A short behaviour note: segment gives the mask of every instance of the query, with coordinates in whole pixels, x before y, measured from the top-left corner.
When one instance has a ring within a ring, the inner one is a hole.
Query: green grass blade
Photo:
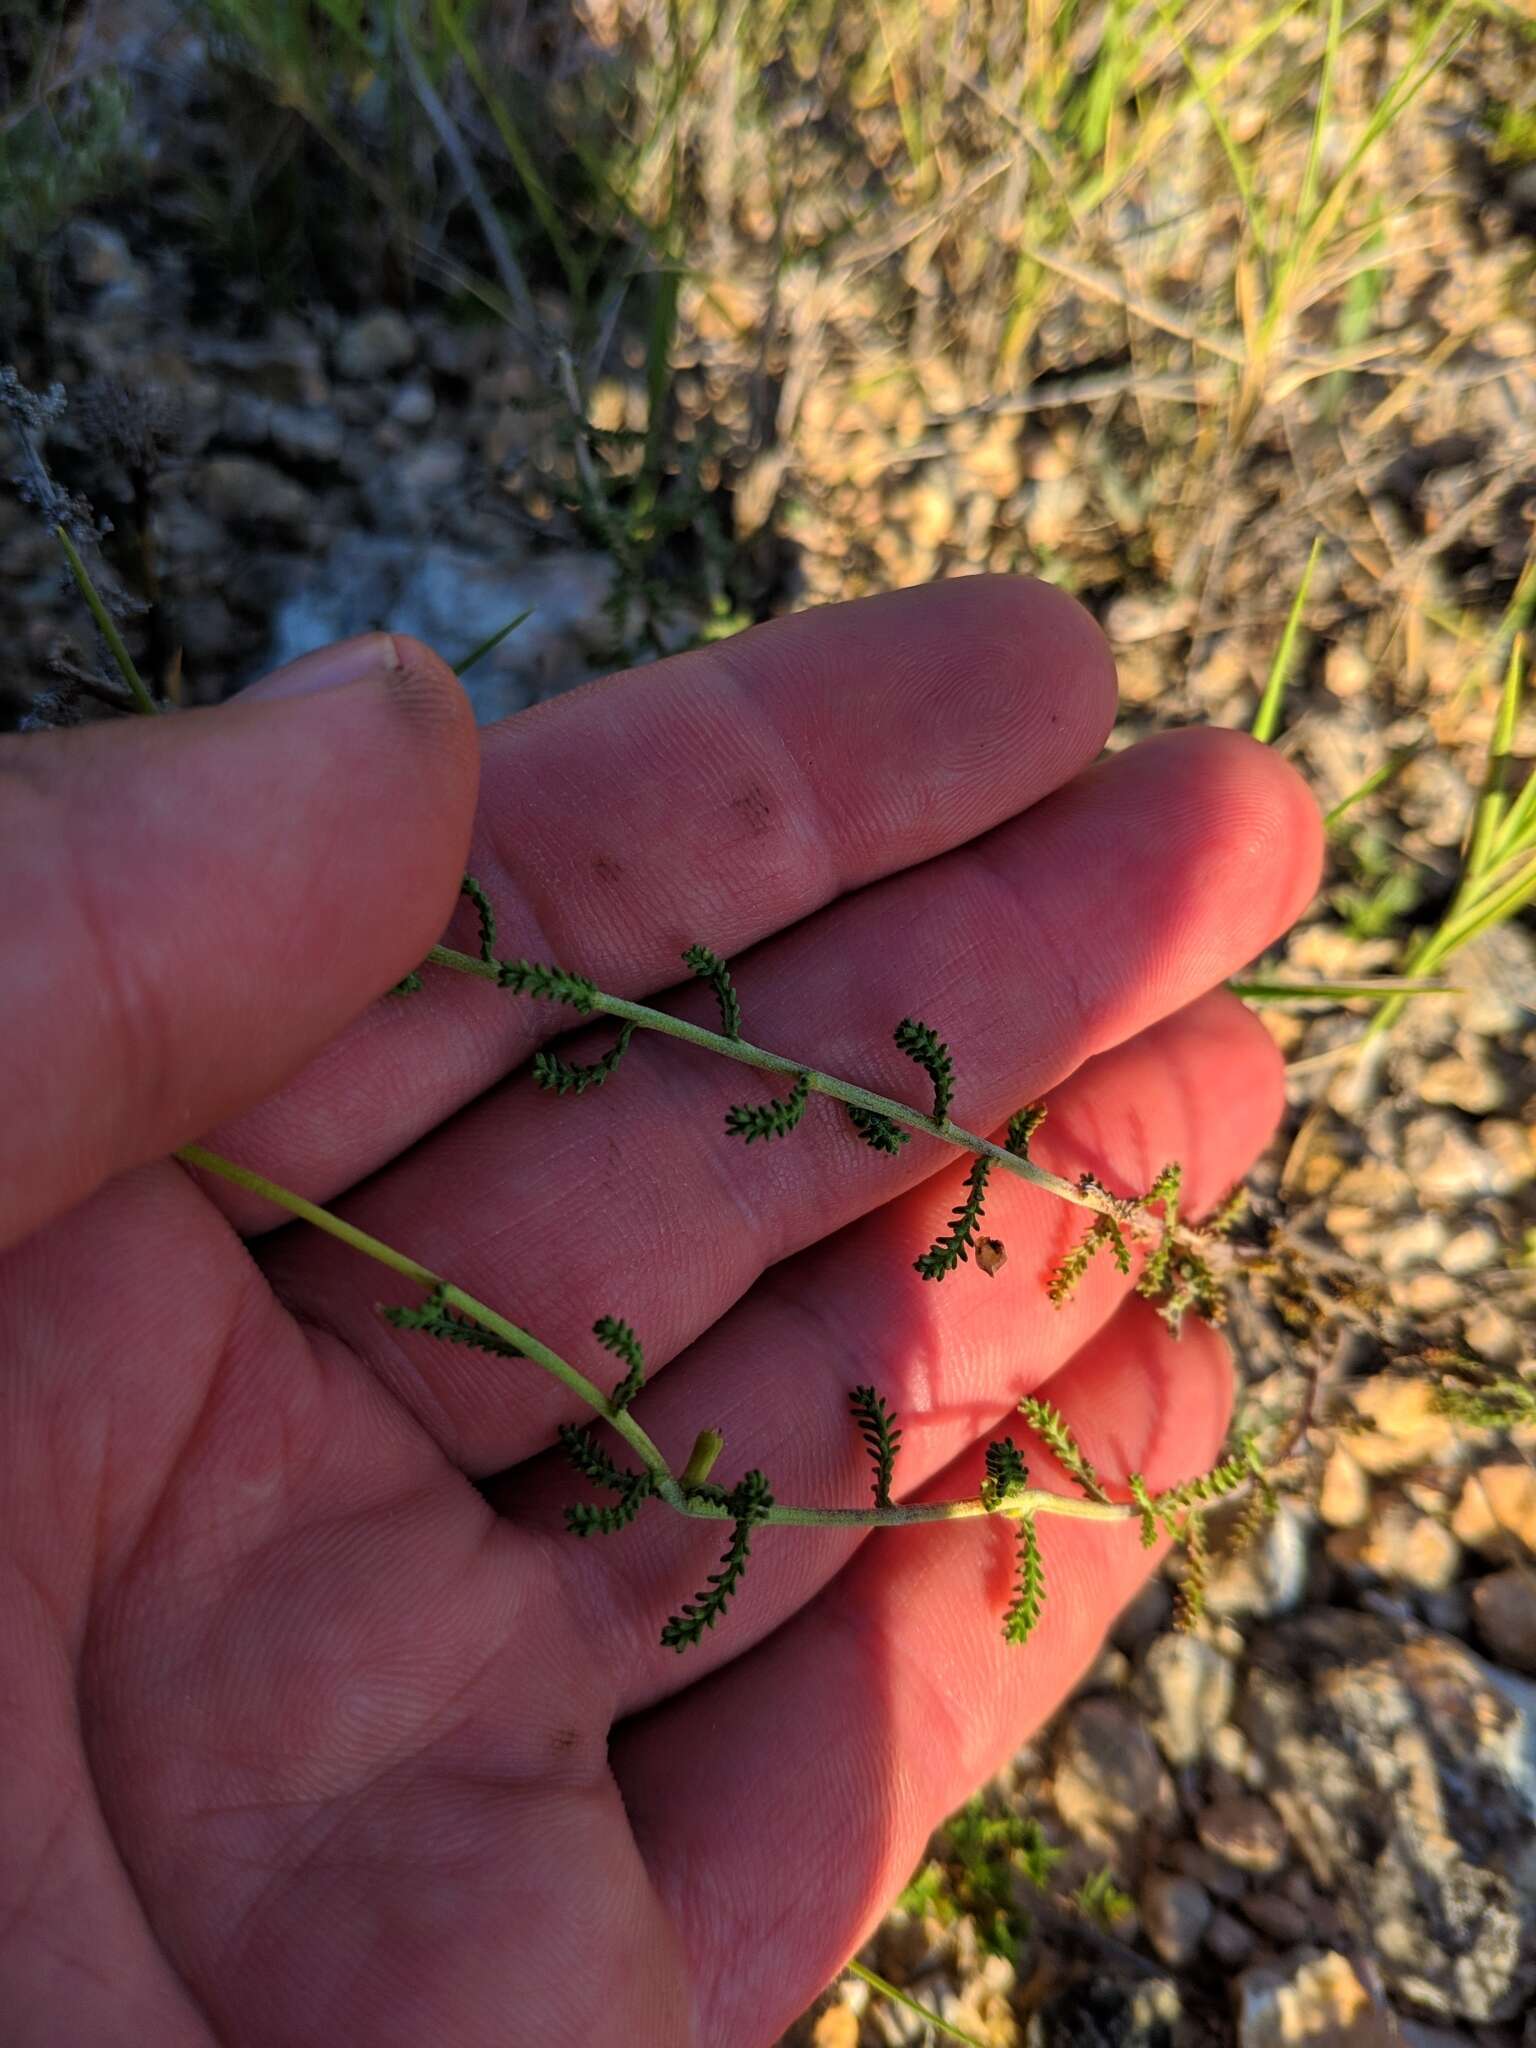
[[[1330,0],[1325,47],[1317,100],[1295,220],[1297,242],[1311,224],[1316,202],[1316,195],[1327,122],[1331,111],[1334,79],[1342,36],[1343,11],[1342,0]]]
[[[1233,134],[1210,81],[1180,33],[1175,12],[1168,0],[1159,0],[1159,13],[1210,121],[1228,163],[1256,244],[1265,259],[1270,255],[1267,220],[1248,160]]]
[[[528,607],[510,620],[477,646],[454,667],[454,674],[461,678],[499,645],[506,637],[531,616],[533,607]]]
[[[1415,758],[1420,750],[1416,748],[1406,748],[1397,752],[1329,810],[1324,817],[1325,830],[1332,831],[1338,822],[1356,805],[1381,789],[1411,760]]]
[[[54,533],[65,555],[72,575],[134,701],[136,712],[154,716],[158,709],[131,656],[121,635],[101,599],[80,555],[63,525],[54,527]]]
[[[1284,699],[1301,625],[1301,619],[1323,543],[1321,534],[1314,538],[1308,560],[1273,661],[1252,729],[1252,737],[1266,744],[1272,742],[1280,728]]]
[[[1507,773],[1521,705],[1523,674],[1523,640],[1519,637],[1512,643],[1490,744],[1482,789],[1476,809],[1465,867],[1469,875],[1478,876],[1497,864],[1496,850],[1505,816]]]
[[[1299,235],[1287,270],[1303,271],[1315,248],[1327,239],[1375,145],[1457,51],[1471,27],[1464,23],[1435,57],[1424,62],[1424,55],[1448,17],[1454,12],[1459,0],[1444,0],[1444,4],[1421,30],[1407,64],[1370,119],[1326,196]]]
[[[965,2044],[967,2048],[986,2048],[975,2036],[964,2032],[937,2013],[877,1974],[855,1959],[846,1966],[849,1972],[861,1979],[882,1996],[918,2015],[938,2033],[947,2038]]]
[[[1420,994],[1457,992],[1450,983],[1438,980],[1404,976],[1331,981],[1298,982],[1266,977],[1234,979],[1227,985],[1246,1001],[1262,1004],[1321,1000],[1332,1001],[1393,996],[1409,997]]]

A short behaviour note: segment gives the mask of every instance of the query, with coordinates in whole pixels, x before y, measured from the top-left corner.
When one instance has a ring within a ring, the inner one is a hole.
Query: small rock
[[[1451,1421],[1434,1407],[1434,1390],[1425,1380],[1381,1374],[1369,1378],[1352,1391],[1354,1409],[1374,1427],[1348,1435],[1348,1451],[1365,1472],[1373,1476],[1388,1476],[1421,1467],[1443,1456],[1454,1445],[1455,1433]]]
[[[1473,1588],[1472,1603],[1481,1635],[1494,1658],[1520,1672],[1536,1674],[1536,1574],[1528,1567],[1513,1567],[1495,1573],[1479,1581]]]
[[[1317,1607],[1256,1637],[1250,1647],[1238,1720],[1275,1772],[1271,1796],[1317,1885],[1334,1900],[1351,1939],[1369,1947],[1393,1996],[1428,2014],[1477,2022],[1500,2021],[1523,2011],[1536,1987],[1536,1885],[1532,1881],[1532,1823],[1536,1818],[1536,1711],[1511,1694],[1527,1682],[1482,1665],[1459,1642],[1355,1611]]]
[[[1242,1873],[1195,1842],[1182,1838],[1168,1848],[1166,1860],[1179,1873],[1191,1878],[1215,1897],[1231,1902],[1240,1900],[1246,1892],[1247,1880]]]
[[[1448,1208],[1456,1208],[1479,1197],[1506,1191],[1506,1178],[1498,1164],[1467,1132],[1457,1119],[1442,1112],[1432,1112],[1411,1121],[1404,1132],[1403,1155],[1406,1168],[1423,1200]]]
[[[1121,1612],[1112,1629],[1112,1639],[1118,1647],[1133,1657],[1142,1653],[1158,1635],[1167,1629],[1172,1609],[1172,1594],[1163,1574],[1156,1574],[1144,1581],[1138,1592]]]
[[[1237,1785],[1251,1789],[1261,1789],[1267,1776],[1264,1760],[1253,1751],[1242,1731],[1230,1722],[1215,1730],[1210,1740],[1210,1754],[1212,1761],[1230,1775]]]
[[[1463,1326],[1465,1340],[1469,1348],[1481,1358],[1495,1365],[1514,1365],[1520,1360],[1524,1347],[1520,1328],[1509,1314],[1492,1303],[1485,1301],[1477,1304],[1465,1319]]]
[[[273,402],[270,408],[268,431],[272,443],[279,453],[295,463],[331,464],[340,456],[344,443],[343,425],[337,413],[329,406],[309,407]]]
[[[1409,1276],[1402,1288],[1402,1301],[1410,1314],[1420,1319],[1438,1318],[1456,1308],[1462,1297],[1462,1290],[1456,1279],[1445,1271],[1422,1271]]]
[[[1096,1696],[1079,1701],[1069,1712],[1056,1747],[1052,1795],[1061,1818],[1071,1829],[1101,1843],[1108,1836],[1132,1832],[1145,1822],[1173,1811],[1172,1787],[1153,1740],[1137,1714],[1117,1698]]]
[[[1487,1556],[1505,1561],[1517,1545],[1536,1557],[1536,1470],[1524,1462],[1497,1462],[1482,1466],[1467,1476],[1450,1525],[1461,1542]]]
[[[1480,1116],[1496,1111],[1504,1104],[1504,1089],[1498,1075],[1487,1063],[1458,1054],[1452,1054],[1429,1063],[1419,1075],[1416,1087],[1419,1098],[1428,1103],[1456,1108]]]
[[[1238,2048],[1390,2048],[1394,2038],[1390,2016],[1375,2003],[1346,1956],[1330,1952],[1286,1966],[1249,1969],[1238,1982]]]
[[[1440,1592],[1456,1582],[1461,1562],[1461,1545],[1448,1527],[1431,1516],[1415,1512],[1405,1501],[1385,1502],[1365,1529],[1341,1531],[1328,1540],[1327,1555],[1346,1568],[1361,1567],[1376,1577],[1427,1592]]]
[[[1300,1906],[1276,1891],[1253,1894],[1243,1900],[1241,1910],[1252,1926],[1272,1942],[1282,1946],[1291,1946],[1306,1940],[1314,1930],[1313,1924]]]
[[[381,309],[349,322],[342,330],[335,345],[334,357],[336,368],[341,375],[357,382],[372,381],[403,369],[415,358],[416,336],[404,317],[392,309]]]
[[[1263,1876],[1272,1875],[1283,1867],[1290,1851],[1285,1826],[1272,1807],[1259,1798],[1245,1796],[1222,1799],[1204,1808],[1196,1817],[1196,1831],[1203,1847],[1246,1873]]]
[[[814,2024],[812,2035],[813,2048],[858,2048],[860,2032],[860,2019],[847,2004],[839,2003],[820,2015]]]
[[[1378,1259],[1384,1271],[1393,1274],[1403,1273],[1413,1268],[1429,1265],[1439,1258],[1449,1235],[1443,1218],[1427,1214],[1409,1218],[1382,1232],[1378,1239]]]
[[[1463,1278],[1498,1265],[1503,1257],[1503,1246],[1498,1231],[1491,1223],[1479,1218],[1455,1233],[1447,1243],[1441,1257],[1441,1263],[1448,1274]]]
[[[1471,1601],[1465,1586],[1459,1583],[1442,1591],[1424,1594],[1417,1603],[1420,1613],[1431,1628],[1443,1634],[1464,1637],[1468,1635],[1471,1625]]]
[[[1368,1520],[1371,1506],[1370,1483],[1358,1460],[1346,1449],[1341,1446],[1334,1450],[1327,1460],[1322,1477],[1318,1501],[1319,1514],[1323,1522],[1333,1529],[1354,1529]]]
[[[1254,1933],[1240,1920],[1223,1910],[1217,1910],[1206,1928],[1204,1940],[1206,1948],[1227,1971],[1240,1969],[1251,1958],[1255,1945]]]
[[[1162,1978],[1136,1983],[1116,1983],[1103,1974],[1077,1978],[1049,1996],[1031,2013],[1024,2036],[1025,2048],[1171,2048],[1184,2016],[1176,1985]]]
[[[83,217],[77,217],[68,226],[65,236],[65,250],[70,271],[76,283],[90,289],[121,285],[133,277],[136,267],[127,240],[115,227]]]
[[[300,539],[308,532],[313,510],[311,496],[303,487],[270,465],[247,457],[223,456],[210,459],[202,467],[202,494],[209,509],[232,526],[242,531],[274,534],[285,538]]]
[[[1211,1898],[1198,1883],[1186,1877],[1159,1872],[1150,1876],[1142,1888],[1140,1899],[1142,1922],[1147,1937],[1159,1957],[1171,1967],[1180,1967],[1194,1956],[1214,1914]]]
[[[1206,1602],[1208,1614],[1219,1619],[1279,1615],[1293,1610],[1301,1601],[1307,1578],[1307,1512],[1300,1504],[1286,1499],[1255,1540],[1240,1549],[1218,1551],[1210,1571]]]
[[[432,387],[421,379],[411,379],[401,385],[390,406],[389,417],[398,424],[410,428],[419,428],[429,424],[435,415],[436,403]]]
[[[1234,1694],[1234,1675],[1231,1663],[1210,1644],[1191,1634],[1171,1633],[1158,1637],[1146,1654],[1137,1686],[1152,1709],[1150,1728],[1168,1762],[1176,1768],[1195,1763],[1204,1753],[1212,1735],[1229,1718]]]

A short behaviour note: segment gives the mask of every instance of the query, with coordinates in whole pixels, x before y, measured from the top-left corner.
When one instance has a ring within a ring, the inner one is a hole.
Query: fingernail
[[[398,671],[400,660],[392,634],[375,632],[340,642],[302,657],[239,692],[240,701],[287,699],[317,694]]]

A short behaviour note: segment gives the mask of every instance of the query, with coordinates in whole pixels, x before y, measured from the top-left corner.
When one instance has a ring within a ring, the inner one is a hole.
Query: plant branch
[[[641,1029],[656,1031],[765,1072],[797,1078],[806,1075],[810,1091],[885,1118],[991,1160],[996,1166],[1077,1206],[1103,1212],[1106,1200],[1094,1190],[1085,1190],[1062,1177],[947,1119],[942,1124],[928,1113],[742,1039],[699,1026],[654,1008],[598,991],[590,998],[590,1012],[610,1015]],[[439,944],[426,955],[427,962],[495,983],[499,975],[496,964]]]

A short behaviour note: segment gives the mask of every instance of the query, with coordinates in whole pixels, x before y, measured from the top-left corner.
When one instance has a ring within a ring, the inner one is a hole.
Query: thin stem
[[[685,1490],[657,1446],[628,1409],[616,1410],[596,1383],[531,1334],[428,1267],[299,1194],[200,1145],[186,1145],[174,1155],[185,1164],[220,1177],[304,1221],[409,1280],[506,1342],[558,1380],[621,1435],[655,1477],[658,1496],[676,1511],[697,1519],[731,1520],[727,1503]],[[939,1502],[895,1504],[882,1508],[813,1508],[776,1503],[761,1519],[786,1526],[862,1528],[910,1526],[993,1516],[1014,1519],[1038,1512],[1097,1522],[1125,1521],[1137,1513],[1133,1507],[1103,1504],[1035,1489],[1022,1489],[989,1506],[978,1497]]]
[[[117,627],[102,601],[79,553],[63,524],[54,527],[54,533],[65,555],[73,577],[82,594],[124,680],[134,699],[135,710],[141,714],[156,715],[157,707],[135,664]]]
[[[662,1011],[599,991],[590,999],[593,1010],[672,1037],[762,1071],[795,1077],[805,1073],[811,1091],[888,1118],[923,1134],[991,1159],[1001,1168],[1079,1207],[1112,1214],[1103,1195],[1082,1189],[1062,1177],[948,1120],[941,1124],[924,1111],[737,1038],[730,1038]],[[432,947],[426,958],[433,964],[493,982],[497,979],[497,965],[442,945]]]

